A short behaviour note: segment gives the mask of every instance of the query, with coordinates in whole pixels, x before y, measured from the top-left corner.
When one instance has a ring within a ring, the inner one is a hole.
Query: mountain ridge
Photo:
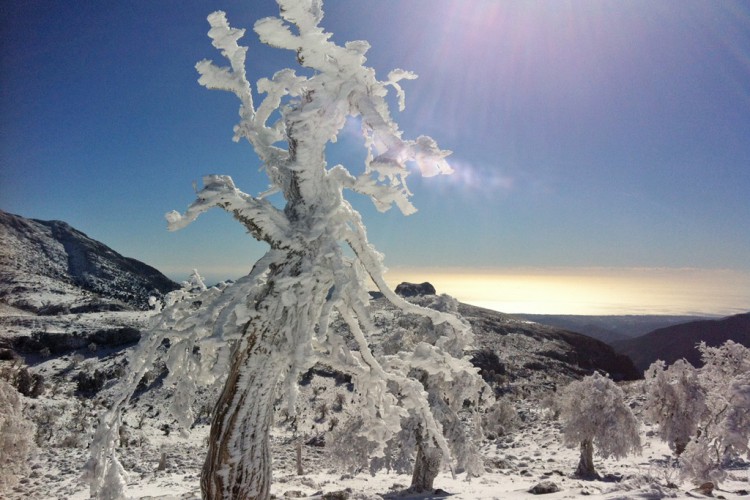
[[[576,332],[595,338],[611,345],[615,342],[630,339],[644,335],[660,328],[703,319],[719,319],[720,317],[714,317],[691,315],[586,315],[560,314],[536,314],[514,313],[513,316],[543,324],[557,327]]]
[[[39,313],[53,313],[74,310],[85,311],[92,309],[147,309],[150,295],[159,297],[181,286],[154,268],[135,259],[123,256],[104,244],[89,237],[65,222],[56,220],[48,221],[27,218],[0,210],[0,301],[17,308]]]
[[[704,319],[658,329],[637,338],[612,343],[615,350],[630,357],[641,372],[645,370],[655,361],[659,359],[671,364],[680,359],[684,359],[697,367],[702,366],[699,353],[695,346],[702,341],[713,347],[721,345],[729,339],[750,348],[750,312],[717,319]]]
[[[154,268],[120,254],[62,221],[43,221],[30,219],[0,211],[0,303],[41,314],[63,314],[69,312],[93,312],[97,310],[115,310],[123,304],[130,308],[144,309],[150,295],[160,295],[179,287]],[[595,371],[606,371],[619,381],[637,378],[638,374],[631,362],[603,342],[567,330],[516,319],[509,315],[460,303],[459,311],[473,326],[476,340],[475,355],[485,360],[487,375],[508,384],[514,383],[529,386],[555,386],[558,380],[579,378]],[[437,297],[433,288],[419,293],[425,296],[412,298],[427,304]],[[373,309],[388,307],[383,299],[376,299]],[[31,349],[27,341],[23,350]]]

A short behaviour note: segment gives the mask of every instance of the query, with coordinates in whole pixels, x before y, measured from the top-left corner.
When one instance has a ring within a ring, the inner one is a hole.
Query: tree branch
[[[267,200],[253,197],[237,189],[230,176],[210,175],[203,178],[204,186],[202,190],[197,193],[197,199],[191,204],[182,216],[176,211],[172,211],[166,214],[169,230],[173,231],[181,229],[193,222],[199,215],[214,207],[219,207],[233,214],[235,218],[245,226],[253,237],[260,241],[265,241],[273,248],[291,247],[293,240],[287,219],[283,212],[275,207]]]

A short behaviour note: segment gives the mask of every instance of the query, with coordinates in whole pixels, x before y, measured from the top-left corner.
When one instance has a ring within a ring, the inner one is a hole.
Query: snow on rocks
[[[464,472],[453,477],[446,471],[439,473],[434,485],[455,500],[530,499],[529,489],[546,481],[555,483],[560,490],[542,496],[551,499],[573,498],[614,499],[660,498],[699,498],[707,496],[688,482],[680,482],[668,445],[658,439],[654,426],[641,423],[639,431],[643,444],[643,454],[623,460],[596,460],[602,480],[583,481],[570,476],[578,460],[578,450],[565,447],[561,440],[561,423],[554,418],[554,411],[540,406],[540,398],[516,396],[512,403],[519,416],[518,428],[508,433],[485,437],[481,444],[485,473],[468,481]],[[81,352],[82,359],[75,361],[72,355],[27,358],[32,372],[42,374],[49,386],[40,398],[24,398],[26,415],[46,429],[37,437],[38,451],[29,459],[27,472],[11,490],[0,494],[5,500],[63,499],[89,499],[88,487],[80,481],[81,469],[88,456],[87,443],[94,424],[94,412],[107,405],[108,385],[90,399],[77,394],[74,376],[82,370],[109,370],[122,361],[122,354],[85,351]],[[337,379],[334,371],[311,373],[308,381],[300,386],[299,401],[309,414],[310,429],[297,429],[306,436],[324,435],[325,446],[302,445],[303,475],[297,475],[295,437],[280,417],[272,431],[274,483],[271,492],[277,498],[330,498],[369,499],[413,499],[436,498],[440,495],[407,493],[411,475],[384,471],[372,475],[369,470],[347,471],[331,455],[330,427],[352,403],[346,378]],[[170,500],[199,500],[199,474],[205,455],[208,428],[205,414],[199,415],[189,439],[175,437],[175,423],[168,415],[168,396],[159,386],[157,372],[152,383],[145,387],[124,415],[126,427],[118,453],[127,472],[127,492],[131,498]],[[61,317],[0,316],[5,333],[12,328],[14,335],[29,335],[33,329],[97,329],[112,323],[138,325],[143,319],[133,313],[110,313]],[[727,470],[727,478],[711,492],[714,498],[746,499],[750,490],[750,462],[738,461]],[[621,385],[636,416],[642,419],[645,400],[639,381]],[[397,312],[383,309],[379,321],[399,321]],[[160,471],[162,456],[167,459]],[[324,418],[320,408],[328,408]]]

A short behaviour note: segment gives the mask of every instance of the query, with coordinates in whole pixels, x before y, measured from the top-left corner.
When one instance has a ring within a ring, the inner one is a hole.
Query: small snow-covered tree
[[[450,333],[451,326],[445,323],[436,325],[425,316],[401,313],[397,308],[382,302],[373,312],[373,322],[380,326],[379,333],[370,337],[373,354],[387,371],[401,374],[419,381],[426,394],[432,415],[441,426],[457,468],[466,472],[469,477],[481,475],[484,467],[478,452],[482,434],[483,415],[494,400],[490,387],[485,384],[475,367],[463,357],[464,347],[463,341]],[[373,473],[381,469],[412,474],[411,491],[428,491],[433,489],[433,481],[442,468],[444,454],[425,430],[423,420],[418,414],[411,411],[402,419],[400,432],[391,436],[385,445],[382,455],[373,458],[370,453],[377,444],[368,441],[366,434],[358,439],[355,437],[372,424],[366,419],[362,419],[362,401],[355,396],[340,417],[337,427],[326,439],[326,446],[337,460],[351,470],[368,469]],[[446,295],[433,296],[409,299],[420,306],[458,315],[458,301]],[[441,342],[444,350],[441,359],[436,359],[432,349],[436,342]],[[448,338],[454,338],[451,343],[442,342]],[[332,328],[340,328],[336,321]]]
[[[706,396],[706,407],[695,433],[680,457],[683,475],[699,482],[709,481],[717,483],[723,480],[725,476],[723,465],[726,461],[743,455],[750,456],[750,349],[730,340],[717,347],[709,347],[702,341],[698,346],[704,365],[699,371],[698,384]]]
[[[733,380],[729,388],[729,398],[732,403],[728,408],[726,416],[722,422],[719,432],[725,443],[727,448],[733,455],[738,456],[744,455],[750,460],[750,370],[737,375]]]
[[[679,360],[667,368],[663,361],[657,360],[646,371],[644,375],[644,388],[646,393],[645,412],[647,418],[658,426],[660,436],[678,456],[682,453],[692,437],[696,434],[699,424],[704,418],[707,410],[706,403],[706,395],[698,379],[698,371],[685,360]]]
[[[580,446],[580,459],[575,473],[578,477],[589,478],[597,477],[593,461],[594,446],[603,458],[613,457],[621,458],[633,453],[640,452],[641,448],[637,422],[629,407],[625,404],[623,391],[610,379],[597,373],[578,381],[574,381],[563,389],[560,398],[560,417],[563,423],[563,439],[565,444],[571,447]]]
[[[386,99],[389,89],[395,89],[401,108],[405,100],[399,81],[416,77],[408,71],[393,70],[384,82],[376,79],[374,70],[364,65],[369,43],[360,40],[337,46],[319,25],[323,16],[321,0],[278,0],[281,15],[258,20],[254,28],[263,43],[294,52],[307,76],[287,68],[257,82],[256,91],[266,95],[257,107],[245,71],[246,48],[237,44],[245,30],[230,28],[223,11],[209,15],[209,38],[230,64],[224,68],[203,60],[196,65],[202,86],[233,92],[240,100],[240,122],[235,128],[235,140],[248,139],[262,163],[271,187],[257,197],[240,191],[229,176],[207,175],[196,199],[183,215],[173,211],[167,215],[170,230],[182,229],[214,206],[226,210],[258,240],[267,243],[269,250],[255,265],[249,275],[230,285],[208,289],[192,288],[173,293],[131,360],[127,386],[109,413],[103,416],[88,466],[92,496],[121,480],[120,468],[113,456],[120,410],[153,360],[164,338],[171,340],[166,363],[170,373],[164,384],[175,384],[173,407],[183,426],[191,424],[190,397],[198,385],[215,384],[223,386],[214,411],[201,487],[204,498],[269,499],[270,493],[269,433],[277,387],[284,386],[289,410],[294,410],[298,376],[318,361],[351,374],[362,402],[360,437],[372,445],[370,455],[383,456],[386,445],[411,416],[420,422],[421,436],[449,460],[451,453],[440,422],[434,417],[425,387],[411,375],[416,365],[429,372],[449,371],[458,365],[445,362],[454,345],[466,345],[471,335],[469,324],[452,314],[415,306],[398,297],[384,282],[382,256],[369,244],[361,218],[344,197],[345,189],[368,196],[381,212],[395,205],[406,215],[414,212],[406,182],[412,163],[426,176],[451,172],[446,155],[429,136],[407,141],[391,117]],[[375,330],[368,312],[368,278],[396,306],[446,326],[432,344],[420,343],[414,352],[378,359],[371,352],[367,337]],[[343,165],[328,166],[325,160],[326,144],[334,141],[349,118],[360,124],[367,155],[361,172],[353,173]],[[348,327],[349,341],[328,326],[334,316],[342,319]],[[286,202],[278,209],[268,197],[278,192]]]

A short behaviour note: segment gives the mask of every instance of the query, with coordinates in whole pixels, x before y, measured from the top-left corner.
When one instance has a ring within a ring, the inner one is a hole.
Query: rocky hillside
[[[626,356],[616,353],[612,347],[596,339],[563,329],[518,319],[510,315],[461,303],[458,311],[472,324],[479,353],[487,356],[494,352],[500,362],[499,367],[484,367],[475,361],[481,368],[494,370],[497,375],[505,375],[516,384],[553,389],[558,385],[599,371],[607,372],[615,380],[635,380],[640,376],[631,360]]]
[[[39,313],[84,312],[110,309],[146,309],[150,295],[160,296],[180,286],[152,267],[131,258],[124,257],[110,248],[61,221],[43,221],[30,219],[0,211],[0,302],[18,308]]]
[[[613,345],[617,351],[630,357],[641,372],[645,370],[657,359],[663,360],[669,364],[683,358],[695,366],[701,366],[699,351],[694,347],[703,340],[708,346],[718,346],[730,339],[750,348],[750,313],[746,313],[715,320],[699,320],[655,330],[643,336],[614,343]]]
[[[607,372],[615,381],[640,379],[639,372],[628,357],[615,352],[612,347],[600,341],[568,330],[518,319],[514,316],[491,310],[460,303],[457,311],[471,324],[474,335],[473,364],[482,370],[482,375],[499,393],[510,392],[520,395],[549,391],[597,371]],[[409,329],[419,329],[419,321],[408,318],[382,298],[376,298],[372,303],[375,322],[383,328],[390,329],[397,325]],[[439,300],[432,287],[429,293],[408,294],[409,300],[425,307],[434,307]],[[402,284],[397,289],[413,289]]]

